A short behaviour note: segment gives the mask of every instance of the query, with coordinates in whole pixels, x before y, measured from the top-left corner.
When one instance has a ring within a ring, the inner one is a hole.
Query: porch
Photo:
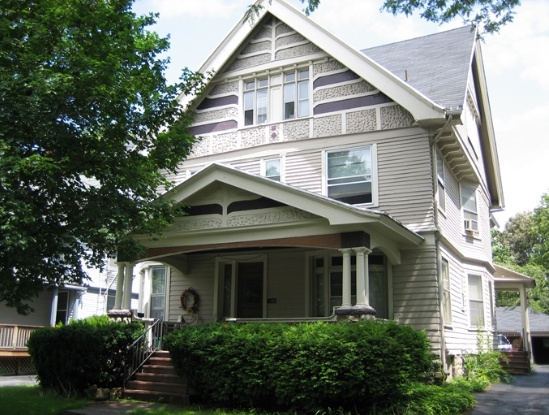
[[[26,344],[32,332],[42,327],[33,325],[20,325],[0,324],[0,375],[17,375],[34,373],[35,371],[30,359]]]

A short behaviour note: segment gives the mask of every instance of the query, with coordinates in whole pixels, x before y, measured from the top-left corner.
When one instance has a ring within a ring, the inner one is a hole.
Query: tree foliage
[[[549,314],[549,193],[542,195],[541,204],[532,211],[517,214],[508,221],[503,232],[492,230],[492,246],[494,262],[501,265],[534,278],[537,287],[528,290],[528,306],[534,310]],[[497,302],[499,306],[518,306],[520,301],[517,292],[497,292]]]
[[[155,15],[136,16],[131,9],[133,0],[3,0],[0,15],[0,301],[24,314],[32,310],[28,301],[45,287],[67,283],[80,283],[86,278],[81,261],[99,267],[106,255],[114,255],[118,250],[127,251],[126,255],[137,255],[138,247],[127,234],[131,231],[155,234],[172,219],[174,212],[171,204],[158,198],[157,189],[171,187],[161,170],[174,172],[178,164],[189,152],[194,138],[186,133],[191,117],[184,112],[177,98],[181,92],[196,92],[201,86],[202,76],[185,71],[178,85],[168,85],[164,76],[167,60],[157,57],[169,47],[169,40],[145,29],[155,22]]]
[[[380,11],[387,11],[394,15],[401,14],[410,16],[417,12],[425,20],[441,24],[449,22],[460,17],[463,22],[479,28],[479,33],[497,33],[502,26],[513,21],[515,10],[520,4],[520,0],[384,0]],[[320,6],[320,0],[299,0],[305,5],[304,11],[307,16]],[[253,20],[254,16],[258,14],[262,8],[261,4],[258,2],[249,6],[246,16],[246,20]]]

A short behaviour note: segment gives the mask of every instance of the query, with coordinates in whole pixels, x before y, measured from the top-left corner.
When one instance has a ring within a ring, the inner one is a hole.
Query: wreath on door
[[[199,301],[199,297],[196,291],[191,287],[183,291],[182,295],[180,296],[181,306],[180,308],[190,313],[198,313]]]

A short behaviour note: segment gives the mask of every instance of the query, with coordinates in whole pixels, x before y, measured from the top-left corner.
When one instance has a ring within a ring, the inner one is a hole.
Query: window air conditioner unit
[[[470,219],[466,219],[464,222],[465,231],[471,233],[478,233],[479,228],[478,227],[478,221],[476,220]]]

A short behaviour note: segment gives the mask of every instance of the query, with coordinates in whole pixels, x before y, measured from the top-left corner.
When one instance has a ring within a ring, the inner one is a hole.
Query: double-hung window
[[[350,149],[339,150],[327,152],[327,193],[328,197],[350,204],[369,204],[373,202],[372,187],[372,146],[367,146]]]
[[[151,283],[152,287],[150,303],[150,317],[157,319],[164,319],[165,314],[166,288],[167,282],[166,267],[153,267],[151,274]]]
[[[469,307],[470,326],[475,327],[483,327],[485,323],[484,322],[484,305],[483,296],[482,277],[479,275],[468,274],[468,279]]]
[[[309,90],[310,86],[309,69],[305,68],[276,74],[267,75],[244,81],[243,89],[244,126],[257,125],[310,116],[310,107]]]
[[[441,275],[442,297],[442,303],[444,323],[446,325],[451,325],[452,323],[451,293],[450,280],[449,268],[449,264],[447,260],[443,258],[441,261]]]
[[[439,152],[435,150],[436,152],[436,162],[437,184],[437,196],[438,208],[444,211],[446,207],[445,204],[445,178],[444,163],[444,159]]]
[[[254,80],[245,82],[244,103],[244,111],[245,125],[263,124],[267,122],[268,110],[268,84],[269,86],[268,78]]]
[[[478,233],[479,229],[478,220],[478,209],[476,193],[476,189],[465,185],[461,185],[461,201],[463,213],[464,225],[465,232]]]
[[[309,115],[309,70],[302,70],[284,74],[284,119],[292,119],[298,117],[305,117]]]

